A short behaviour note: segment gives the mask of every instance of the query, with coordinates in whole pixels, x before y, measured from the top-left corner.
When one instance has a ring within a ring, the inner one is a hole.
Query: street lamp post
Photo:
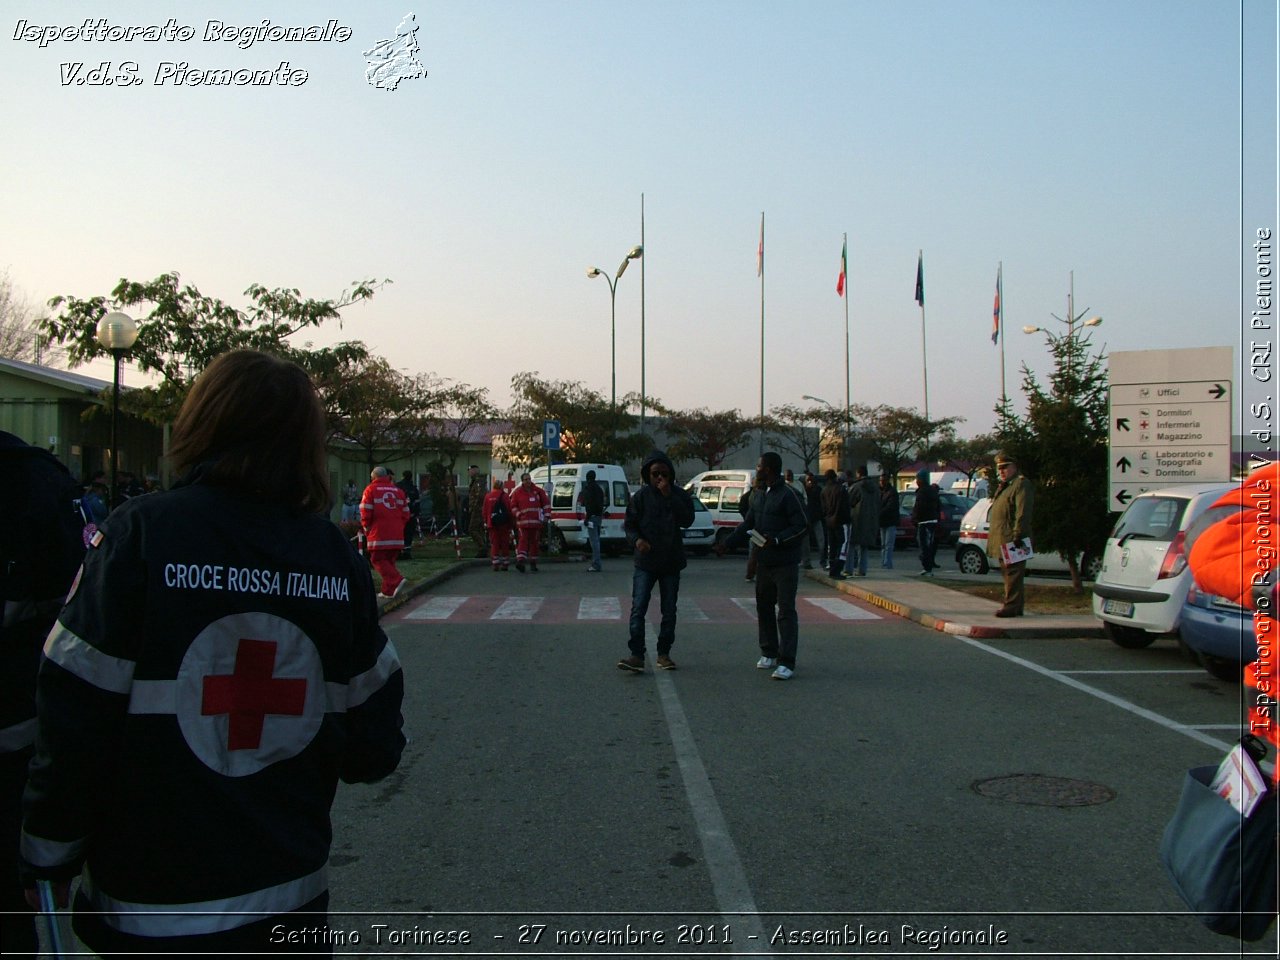
[[[611,278],[608,274],[596,267],[589,268],[587,272],[587,278],[604,277],[609,286],[611,302],[611,410],[616,407],[616,286],[630,261],[641,258],[643,254],[643,248],[640,244],[632,247],[618,268],[616,274]]]
[[[1073,373],[1072,366],[1071,342],[1075,339],[1078,327],[1097,327],[1103,322],[1103,318],[1097,315],[1082,320],[1088,312],[1087,308],[1078,314],[1074,313],[1074,271],[1070,275],[1067,315],[1066,320],[1051,312],[1050,317],[1067,326],[1066,340],[1068,347],[1066,354],[1066,374],[1069,381]],[[1052,344],[1058,339],[1051,330],[1035,325],[1025,325],[1021,328],[1025,334],[1045,333]]]
[[[836,462],[840,463],[845,459],[847,451],[848,435],[848,424],[847,422],[848,412],[846,408],[846,431],[842,439],[840,446],[840,452]],[[816,402],[822,404],[834,413],[836,409],[830,402],[822,398],[811,395],[802,395],[802,399]],[[820,445],[821,443],[821,431],[820,433]]]
[[[113,509],[117,502],[118,494],[118,469],[119,465],[118,432],[121,358],[133,345],[137,337],[136,322],[129,316],[121,312],[112,312],[105,315],[97,324],[96,337],[99,344],[112,354],[114,373],[110,436],[111,449],[109,509]]]

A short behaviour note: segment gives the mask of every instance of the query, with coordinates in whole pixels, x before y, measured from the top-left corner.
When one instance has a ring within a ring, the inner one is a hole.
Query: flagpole
[[[765,386],[765,305],[764,282],[764,214],[762,210],[761,219],[758,272],[760,279],[760,303],[761,309],[760,332],[760,406],[759,411],[760,423],[759,440],[760,454],[764,454],[764,408]]]
[[[645,259],[641,256],[641,325],[640,329],[641,339],[641,360],[640,383],[641,402],[640,433],[643,434],[645,430],[647,400],[645,376],[646,372],[645,315]],[[641,196],[641,248],[645,250],[645,233],[644,192]]]
[[[1006,335],[1003,322],[1005,307],[1002,285],[1002,260],[998,265],[997,296],[999,304],[998,319],[998,332],[1000,344],[1001,384],[1001,403],[1003,409],[1007,403],[1005,348]]]
[[[917,292],[921,315],[922,343],[923,394],[924,400],[924,420],[929,421],[926,330],[926,320],[924,299],[922,249],[918,252]]]
[[[842,249],[844,253],[844,260],[842,266],[845,272],[844,291],[845,332],[846,388],[846,432],[846,444],[849,431],[849,410],[851,403],[850,323],[849,318],[850,278],[847,262],[847,232],[843,236]]]

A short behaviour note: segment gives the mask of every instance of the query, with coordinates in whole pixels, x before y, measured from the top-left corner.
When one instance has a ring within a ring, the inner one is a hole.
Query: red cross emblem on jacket
[[[277,644],[273,641],[240,638],[237,648],[234,673],[227,675],[211,675],[203,678],[202,716],[229,715],[228,750],[257,749],[261,744],[263,727],[266,715],[302,716],[305,704],[307,681],[303,678],[274,678]]]

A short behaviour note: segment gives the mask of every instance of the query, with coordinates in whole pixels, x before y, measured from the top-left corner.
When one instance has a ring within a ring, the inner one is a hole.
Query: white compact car
[[[959,528],[955,557],[960,572],[971,574],[986,574],[991,568],[986,552],[989,532],[989,513],[992,501],[985,498],[980,500],[964,515]],[[1027,563],[1028,572],[1069,574],[1069,565],[1056,553],[1036,553]],[[1082,579],[1087,581],[1095,579],[1101,566],[1101,557],[1087,555],[1082,558],[1080,565]]]
[[[1160,635],[1176,632],[1192,576],[1187,564],[1187,531],[1221,495],[1235,488],[1235,484],[1191,484],[1142,493],[1132,500],[1109,535],[1103,556],[1103,562],[1094,584],[1093,610],[1112,642],[1129,649],[1149,646]],[[1218,508],[1224,516],[1238,511],[1238,507]]]
[[[699,499],[694,497],[692,501],[694,509],[694,522],[682,531],[683,543],[688,553],[704,554],[710,551],[715,542],[716,530],[711,514]]]

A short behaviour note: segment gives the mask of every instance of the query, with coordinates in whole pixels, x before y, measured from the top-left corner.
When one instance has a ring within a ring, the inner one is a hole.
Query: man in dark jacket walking
[[[798,617],[795,604],[799,575],[799,568],[807,526],[804,506],[798,493],[783,481],[780,456],[774,451],[762,453],[757,468],[757,475],[765,487],[753,494],[746,519],[715,550],[720,555],[751,540],[759,548],[755,593],[761,655],[756,668],[773,670],[771,679],[788,681],[794,674],[798,644]]]
[[[693,524],[694,510],[691,495],[675,484],[673,464],[662,451],[654,450],[643,462],[641,468],[642,487],[630,498],[625,514],[624,532],[635,553],[631,610],[629,624],[629,656],[618,661],[617,668],[635,673],[644,672],[646,645],[646,616],[654,585],[658,586],[660,594],[661,620],[658,634],[656,667],[669,670],[677,668],[670,655],[675,633],[680,572],[687,564],[683,548],[683,529]]]
[[[929,482],[929,472],[921,469],[917,474],[917,490],[912,512],[912,518],[915,524],[922,568],[921,576],[931,577],[936,566],[935,561],[940,513],[940,499],[938,486]]]

